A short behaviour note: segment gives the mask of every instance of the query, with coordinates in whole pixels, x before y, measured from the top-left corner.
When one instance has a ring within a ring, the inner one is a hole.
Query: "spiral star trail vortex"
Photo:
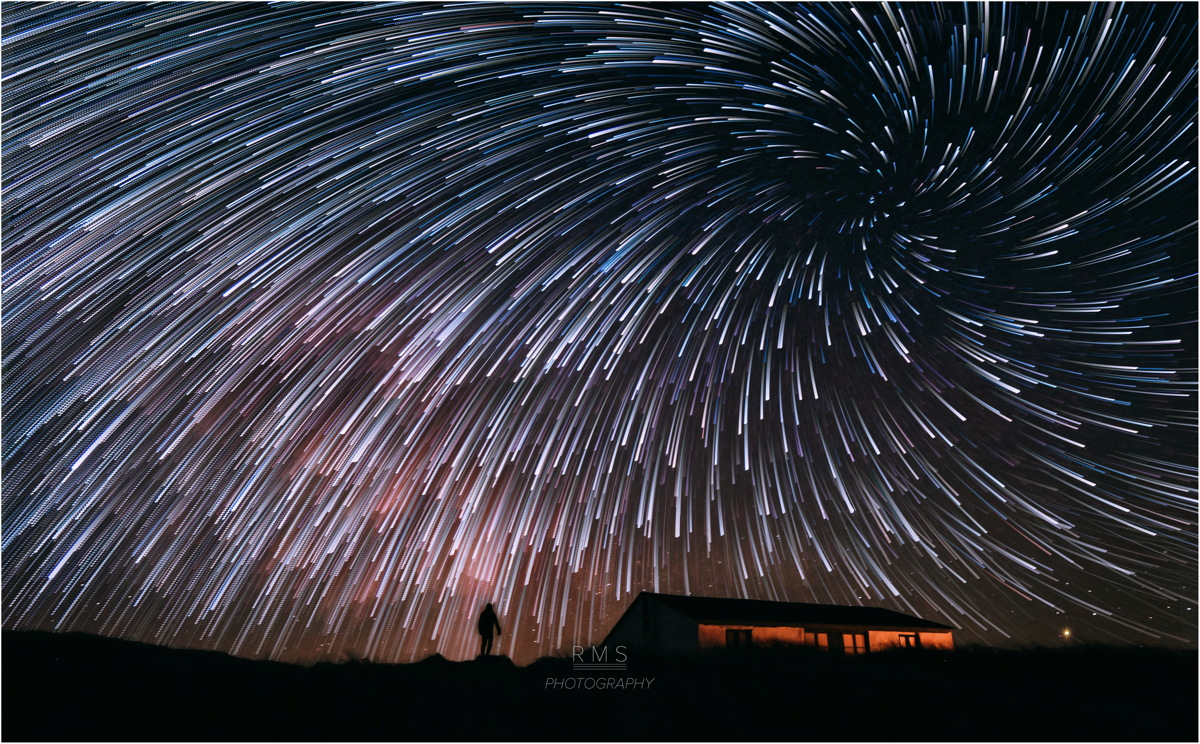
[[[1066,623],[1088,641],[1194,644],[1197,582],[1196,5],[1163,5],[8,3],[3,7],[3,627],[87,632],[301,662],[357,656],[386,661],[474,655],[474,615],[491,600],[505,627],[497,648],[520,662],[599,639],[639,591],[886,606],[958,626],[960,642],[1019,643],[1051,638]]]

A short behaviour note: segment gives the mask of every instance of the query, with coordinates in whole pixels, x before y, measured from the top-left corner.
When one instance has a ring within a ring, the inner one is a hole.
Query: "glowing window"
[[[867,652],[867,633],[846,633],[843,638],[845,653],[849,655],[858,654],[862,654]]]
[[[725,632],[727,647],[746,646],[752,644],[752,629],[727,629]]]

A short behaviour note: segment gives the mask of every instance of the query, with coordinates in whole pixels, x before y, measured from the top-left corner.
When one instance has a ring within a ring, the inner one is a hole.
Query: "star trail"
[[[198,3],[6,3],[3,10],[3,627],[87,632],[299,662],[355,657],[394,661],[474,655],[474,615],[494,601],[504,629],[496,648],[520,662],[600,638],[639,591],[886,606],[958,626],[960,643],[1047,642],[1068,624],[1080,639],[1103,642],[1195,644],[1197,583],[1196,6],[1188,5]]]

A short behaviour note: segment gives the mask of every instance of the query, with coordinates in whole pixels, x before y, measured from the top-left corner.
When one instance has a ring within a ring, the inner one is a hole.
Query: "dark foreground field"
[[[626,672],[573,670],[570,660],[543,660],[522,669],[504,659],[456,664],[437,657],[409,665],[325,664],[307,667],[240,659],[216,653],[176,650],[90,636],[3,632],[3,714],[0,735],[6,741],[349,741],[456,740],[594,741],[598,740],[981,741],[1197,741],[1197,653],[1096,647],[1029,651],[890,652],[854,658],[836,658],[793,650],[676,660],[629,657]],[[594,689],[613,678],[654,678],[648,689]],[[547,689],[547,680],[576,679],[576,689]]]

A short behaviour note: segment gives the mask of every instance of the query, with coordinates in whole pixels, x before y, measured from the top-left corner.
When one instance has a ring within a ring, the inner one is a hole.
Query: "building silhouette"
[[[643,592],[636,598],[605,639],[603,645],[610,647],[622,645],[630,649],[666,653],[682,653],[743,646],[808,646],[846,655],[866,653],[899,647],[953,649],[953,627],[883,608],[795,603],[725,598],[696,597]]]

